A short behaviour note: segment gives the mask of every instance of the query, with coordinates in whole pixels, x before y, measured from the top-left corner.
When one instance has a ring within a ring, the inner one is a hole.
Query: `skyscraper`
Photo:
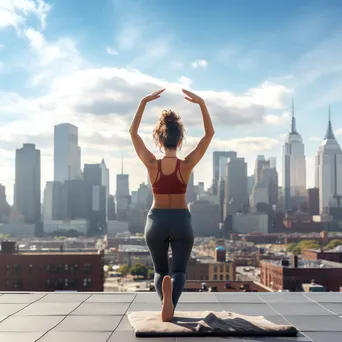
[[[306,202],[306,162],[304,146],[301,135],[297,132],[296,125],[296,120],[294,114],[294,103],[292,106],[292,113],[291,128],[286,138],[283,151],[283,176],[284,200],[285,210],[290,210],[294,207],[299,208],[302,204]]]
[[[116,181],[116,215],[118,220],[125,220],[127,217],[127,211],[129,207],[130,200],[129,185],[129,175],[123,173],[123,161],[122,159],[121,174],[117,174]]]
[[[108,208],[108,196],[109,176],[109,172],[103,159],[102,160],[101,164],[85,164],[83,172],[83,180],[91,186],[92,196],[90,223],[90,232],[95,234],[104,232],[106,227]]]
[[[65,199],[65,195],[64,184],[60,182],[52,181],[48,181],[44,190],[43,205],[43,221],[60,220],[64,220],[66,217]]]
[[[196,199],[196,193],[194,183],[194,171],[192,171],[187,187],[186,196],[186,202],[189,203],[194,202]]]
[[[342,195],[342,154],[340,146],[335,137],[333,132],[330,115],[330,106],[329,108],[329,117],[327,130],[324,138],[319,147],[316,159],[316,188],[319,188],[319,192],[320,214],[329,214],[329,206],[333,203],[334,199]]]
[[[224,157],[227,161],[227,159],[232,157],[236,157],[236,152],[232,151],[214,151],[213,154],[213,174],[212,193],[217,196],[218,179],[219,181],[220,171],[220,157],[221,159],[221,166],[222,164],[222,157]]]
[[[255,184],[260,183],[261,181],[262,171],[265,165],[266,166],[270,167],[270,161],[265,159],[265,156],[263,155],[258,155],[256,160],[255,163],[255,169],[254,174],[255,178],[254,180]]]
[[[243,158],[231,157],[233,158],[229,158],[226,167],[225,187],[224,212],[224,219],[226,219],[228,214],[234,214],[239,211],[241,211],[247,206],[249,202],[248,198],[247,173],[247,164]]]
[[[24,223],[33,224],[37,224],[41,219],[41,178],[40,151],[36,149],[34,144],[24,144],[22,148],[16,150],[15,171],[15,188],[14,205]]]
[[[56,125],[54,129],[54,180],[56,181],[63,182],[67,180],[81,179],[81,153],[80,148],[78,145],[78,128],[75,126],[68,123],[61,123],[63,124]]]

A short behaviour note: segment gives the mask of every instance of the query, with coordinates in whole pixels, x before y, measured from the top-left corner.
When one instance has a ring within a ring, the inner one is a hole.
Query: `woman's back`
[[[158,159],[156,162],[157,166],[153,165],[148,171],[154,197],[152,208],[172,209],[187,208],[186,195],[187,184],[189,180],[191,171],[186,166],[183,161],[174,156],[167,157],[167,156],[162,159]]]

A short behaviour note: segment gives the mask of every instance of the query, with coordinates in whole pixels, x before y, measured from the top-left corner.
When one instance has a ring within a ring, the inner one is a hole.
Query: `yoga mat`
[[[298,331],[294,326],[288,325],[278,325],[269,321],[262,316],[248,316],[230,312],[213,312],[209,311],[191,312],[176,311],[172,322],[162,322],[161,318],[160,311],[141,311],[137,312],[128,312],[127,315],[130,323],[137,337],[148,337],[199,336],[262,336],[293,337],[297,336]]]

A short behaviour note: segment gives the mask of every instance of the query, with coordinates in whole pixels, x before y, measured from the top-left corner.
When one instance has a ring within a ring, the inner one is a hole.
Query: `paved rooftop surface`
[[[125,314],[127,311],[160,310],[160,304],[156,292],[150,293],[0,293],[0,342],[110,342],[155,341],[184,342],[196,339],[191,337],[165,338],[136,338]],[[300,332],[300,336],[296,338],[201,338],[205,342],[229,340],[231,342],[256,342],[260,341],[275,342],[309,341],[322,342],[342,342],[342,293],[188,293],[182,294],[177,310],[186,311],[199,311],[203,310],[224,311],[231,311],[248,315],[262,315],[272,322],[282,324],[293,324]]]

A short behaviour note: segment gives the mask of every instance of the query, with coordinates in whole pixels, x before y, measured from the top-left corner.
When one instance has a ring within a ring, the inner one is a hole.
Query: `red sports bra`
[[[158,166],[158,172],[156,177],[156,181],[152,184],[152,190],[154,194],[186,194],[187,185],[184,181],[181,174],[180,169],[180,160],[177,158],[176,166],[174,172],[169,175],[163,174],[161,170],[161,159],[157,160]],[[182,181],[177,177],[178,170]]]

